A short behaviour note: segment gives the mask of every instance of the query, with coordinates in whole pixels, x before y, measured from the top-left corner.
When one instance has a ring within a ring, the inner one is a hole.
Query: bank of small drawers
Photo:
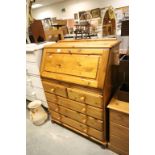
[[[61,124],[84,135],[89,137],[102,143],[104,140],[103,127],[104,113],[102,108],[103,100],[102,96],[97,93],[85,91],[78,88],[71,88],[58,84],[52,82],[44,81],[42,81],[45,92],[46,98],[48,102],[49,112],[50,110],[52,120],[56,121],[56,122]]]

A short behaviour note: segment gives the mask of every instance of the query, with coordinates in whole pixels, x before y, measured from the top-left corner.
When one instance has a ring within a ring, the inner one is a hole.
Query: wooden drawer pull
[[[61,49],[57,49],[56,53],[57,52],[61,52]]]
[[[56,108],[55,111],[58,111],[58,108]]]
[[[53,93],[55,90],[53,87],[50,91]]]
[[[59,120],[60,120],[60,117],[56,118]]]
[[[87,129],[84,129],[83,132],[87,132]]]
[[[81,121],[84,123],[86,123],[86,119],[85,119]]]
[[[85,112],[86,110],[86,108],[82,108],[81,112]]]
[[[85,97],[83,96],[79,98],[81,99],[79,100],[84,101],[85,99]]]

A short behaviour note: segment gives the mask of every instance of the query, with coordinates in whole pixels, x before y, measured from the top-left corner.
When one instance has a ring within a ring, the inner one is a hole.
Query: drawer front
[[[65,97],[67,97],[67,92],[65,87],[61,85],[48,82],[44,81],[42,81],[44,89],[46,92],[52,93]]]
[[[27,75],[32,74],[36,75],[40,75],[39,69],[39,65],[38,67],[37,63],[26,63],[26,69]]]
[[[87,125],[101,131],[103,131],[103,121],[93,118],[88,116],[87,119]]]
[[[36,99],[41,100],[46,102],[46,99],[43,89],[38,88],[34,87],[26,86],[26,95],[32,97],[34,97]]]
[[[129,129],[123,126],[110,122],[110,135],[118,136],[122,141],[127,142],[129,141]]]
[[[103,105],[103,99],[101,95],[89,92],[84,91],[79,89],[67,88],[68,93],[68,97],[71,99],[76,101],[85,103],[96,107],[101,107],[102,109]]]
[[[87,126],[74,120],[69,118],[62,115],[61,114],[61,119],[62,123],[64,123],[76,129],[85,133],[87,133]]]
[[[48,106],[50,111],[52,110],[56,112],[60,111],[59,110],[59,108],[57,104],[50,102],[48,102]]]
[[[28,86],[42,88],[43,90],[43,88],[40,77],[33,76],[29,75],[27,75],[26,78],[26,83]]]
[[[129,142],[127,141],[122,141],[122,139],[120,139],[120,137],[112,135],[110,135],[110,145],[111,145],[125,152],[129,152]]]
[[[98,119],[103,120],[103,109],[97,108],[91,106],[87,106],[87,115],[91,116]]]
[[[52,118],[57,120],[60,121],[61,121],[61,115],[58,113],[54,111],[51,111],[51,116]]]
[[[57,99],[56,95],[45,92],[46,97],[47,101],[54,102],[52,103],[57,103]]]
[[[64,115],[77,121],[85,124],[86,122],[86,115],[82,114],[81,114],[78,112],[65,108],[61,106],[60,107],[59,113],[63,114]]]
[[[113,122],[120,125],[124,126],[128,128],[129,126],[129,116],[127,114],[119,112],[114,110],[110,110],[110,122]]]
[[[58,96],[58,104],[64,107],[77,111],[84,114],[86,113],[86,105],[82,103],[77,102],[69,99],[63,98]]]
[[[44,71],[49,72],[63,74],[71,75],[72,76],[76,76],[85,77],[87,78],[96,79],[97,72],[99,60],[100,56],[98,55],[87,55],[67,54],[53,54],[49,52],[49,54],[47,51],[45,58],[45,60]]]
[[[104,139],[103,134],[103,132],[101,132],[95,129],[89,127],[88,130],[88,135],[93,137],[101,141],[105,140]]]

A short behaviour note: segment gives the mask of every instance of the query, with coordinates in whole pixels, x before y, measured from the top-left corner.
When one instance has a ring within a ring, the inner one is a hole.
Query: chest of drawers
[[[109,110],[109,142],[108,147],[115,152],[121,155],[129,155],[129,103],[127,102],[121,101],[113,97],[108,106]]]
[[[47,43],[37,44],[27,44],[26,49],[26,99],[31,100],[29,101],[37,100],[41,100],[43,105],[46,107],[48,106],[47,103],[42,84],[40,77],[40,63],[42,54],[42,50],[45,44],[51,44],[55,42],[45,42]]]
[[[61,41],[57,43],[50,46],[45,46],[43,54],[41,68],[41,74],[42,82],[44,89],[52,121],[56,122],[81,134],[102,144],[107,144],[106,133],[106,124],[107,126],[106,117],[106,106],[111,96],[112,91],[111,72],[111,67],[114,61],[114,57],[118,50],[119,45],[119,41],[113,39],[111,40],[79,40]]]

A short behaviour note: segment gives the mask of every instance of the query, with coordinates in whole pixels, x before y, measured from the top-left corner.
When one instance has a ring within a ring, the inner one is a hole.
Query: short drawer
[[[129,152],[129,142],[127,141],[123,141],[120,137],[112,135],[110,135],[110,145],[111,145],[123,151],[124,152]]]
[[[110,109],[110,122],[113,122],[120,125],[124,126],[128,128],[129,126],[129,118],[128,114],[127,114],[113,110]]]
[[[89,132],[87,132],[89,136],[91,136],[101,141],[105,140],[104,139],[103,132],[101,132],[93,128],[90,128],[89,126],[88,131]]]
[[[58,104],[65,107],[79,112],[85,114],[86,112],[86,105],[82,103],[77,102],[72,100],[57,96],[58,100]]]
[[[47,101],[54,102],[52,103],[57,103],[57,99],[56,95],[49,93],[45,92],[46,97]]]
[[[87,112],[86,110],[87,115],[91,116],[98,119],[103,120],[103,109],[97,108],[91,106],[87,106]]]
[[[86,122],[86,118],[87,120],[86,115],[80,113],[69,109],[65,108],[61,106],[60,107],[59,113],[63,114],[64,115],[77,121],[85,124]]]
[[[68,93],[68,97],[71,99],[76,101],[85,103],[96,107],[101,107],[102,109],[103,105],[103,99],[101,95],[90,92],[87,92],[83,90],[71,88],[67,88]]]
[[[26,71],[27,75],[33,74],[36,75],[40,75],[39,68],[38,64],[36,63],[31,63],[27,62],[26,65]]]
[[[42,88],[43,89],[42,83],[40,77],[29,75],[27,75],[26,78],[26,83],[28,86]]]
[[[88,116],[87,119],[87,125],[101,131],[103,131],[103,121],[93,118]]]
[[[87,126],[74,120],[62,115],[61,116],[61,122],[70,126],[76,129],[85,133],[87,133]]]
[[[65,97],[67,97],[67,92],[65,87],[61,85],[52,83],[46,81],[42,81],[43,85],[45,91],[51,93],[59,95]]]
[[[52,110],[56,112],[60,111],[59,110],[59,108],[57,104],[50,102],[48,102],[48,107],[50,111]]]
[[[61,121],[61,115],[58,113],[54,111],[49,111],[51,112],[51,116],[52,118],[57,120],[60,121]]]

